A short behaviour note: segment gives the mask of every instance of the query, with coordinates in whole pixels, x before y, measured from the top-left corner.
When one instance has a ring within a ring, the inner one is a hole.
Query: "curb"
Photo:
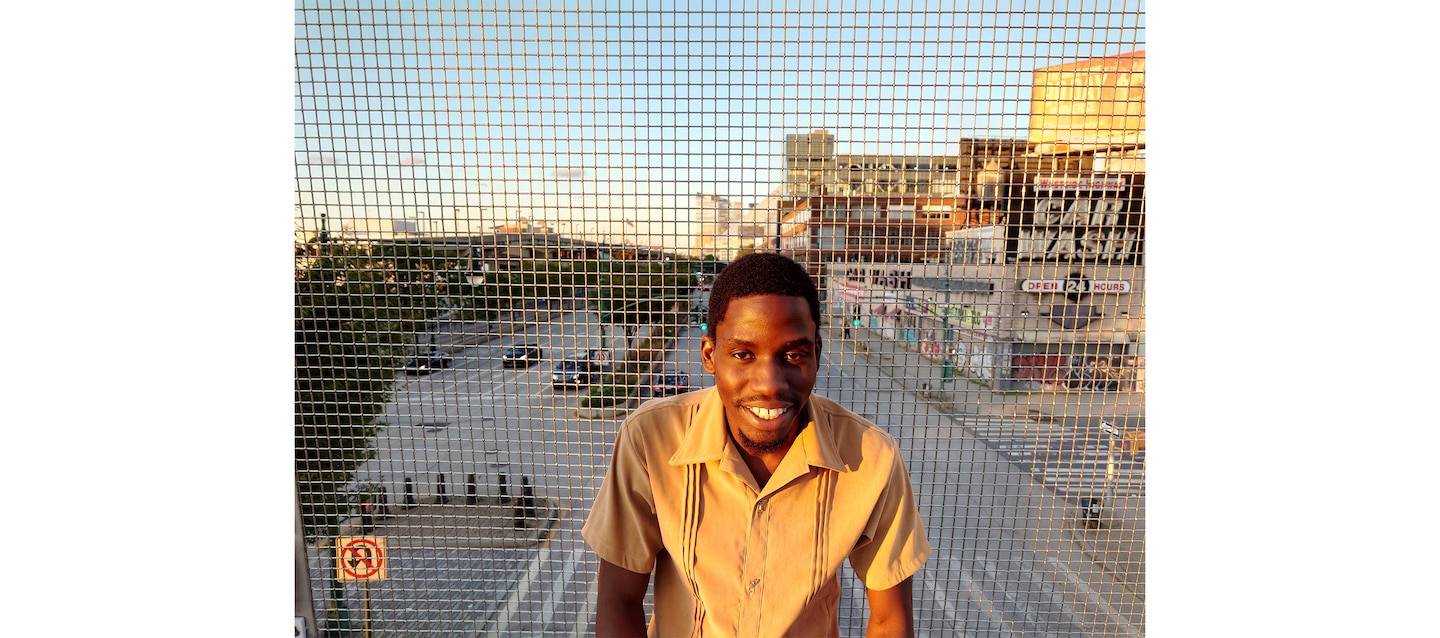
[[[557,499],[546,496],[536,496],[543,504],[543,510],[532,519],[523,519],[524,527],[514,527],[516,504],[501,504],[497,498],[486,496],[474,504],[464,503],[464,497],[450,497],[459,502],[441,503],[421,503],[408,510],[401,506],[390,506],[390,513],[379,517],[370,532],[363,534],[357,517],[351,517],[340,524],[337,536],[375,536],[387,538],[387,546],[392,549],[478,548],[522,548],[541,544],[552,536],[563,511]],[[458,527],[475,533],[468,536],[431,534],[428,530],[438,528],[452,530]]]

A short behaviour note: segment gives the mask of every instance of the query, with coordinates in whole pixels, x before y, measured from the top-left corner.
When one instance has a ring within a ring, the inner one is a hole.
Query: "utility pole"
[[[295,614],[297,629],[303,624],[304,628],[303,635],[297,633],[298,638],[316,638],[319,634],[319,628],[316,624],[314,605],[312,595],[308,556],[305,540],[302,520],[303,514],[300,503],[298,481],[295,487],[295,504],[296,508],[295,525],[295,581],[294,586]]]

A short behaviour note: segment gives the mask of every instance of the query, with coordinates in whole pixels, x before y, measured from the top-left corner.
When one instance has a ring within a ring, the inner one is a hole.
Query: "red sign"
[[[387,554],[384,537],[343,537],[337,539],[337,553],[336,557],[337,579],[341,582],[349,582],[379,580],[386,578],[387,566]]]

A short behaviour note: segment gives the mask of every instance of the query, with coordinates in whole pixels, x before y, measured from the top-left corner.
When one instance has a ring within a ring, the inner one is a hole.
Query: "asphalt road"
[[[496,475],[527,476],[537,492],[556,500],[563,511],[557,531],[544,546],[521,550],[413,550],[384,584],[373,588],[372,603],[383,606],[376,635],[586,636],[593,621],[595,560],[577,533],[608,462],[618,421],[578,419],[573,409],[583,392],[551,390],[548,376],[553,363],[571,352],[596,347],[606,338],[592,313],[575,313],[456,353],[456,368],[425,377],[403,377],[382,418],[390,425],[379,435],[377,456],[362,469],[360,479],[382,481],[398,496],[408,476],[420,495],[433,494],[436,474],[444,474],[451,495],[469,473],[482,477],[481,494],[494,494]],[[990,419],[950,416],[857,364],[859,360],[844,342],[828,345],[817,391],[868,417],[895,436],[904,451],[935,554],[914,580],[917,636],[1143,636],[1144,596],[1094,563],[1062,531],[1074,522],[1070,499],[1047,476],[1046,468],[1079,467],[1090,448],[1076,437],[1056,447],[1038,448],[1037,442],[1076,424],[1056,423],[1043,426],[1024,419]],[[712,384],[698,363],[698,328],[683,332],[665,368],[690,373],[694,388]],[[844,635],[864,635],[864,591],[846,568],[841,613]],[[499,367],[501,350],[518,342],[536,342],[545,350],[543,363],[519,371]]]

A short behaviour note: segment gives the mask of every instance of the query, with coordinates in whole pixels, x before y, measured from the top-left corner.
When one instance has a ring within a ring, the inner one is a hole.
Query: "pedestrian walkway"
[[[939,365],[892,340],[883,339],[867,329],[855,329],[847,340],[840,329],[826,328],[825,343],[838,345],[919,397],[927,399],[1007,457],[1028,469],[1066,503],[1056,515],[1064,520],[1064,532],[1084,553],[1142,599],[1145,586],[1144,451],[1129,455],[1116,450],[1109,456],[1111,440],[1099,430],[1104,420],[1123,432],[1145,432],[1144,392],[1090,392],[1086,391],[1000,392],[964,378],[945,379]],[[1088,517],[1080,506],[1082,498],[1101,497],[1098,513]],[[1115,488],[1112,495],[1106,483],[1106,462],[1116,463]]]
[[[552,499],[537,495],[535,505],[527,509],[520,504],[520,499],[510,498],[508,502],[494,496],[477,496],[469,503],[470,497],[450,496],[447,502],[424,502],[410,507],[390,505],[367,527],[360,517],[352,517],[342,524],[339,536],[385,536],[389,548],[419,548],[458,547],[483,548],[525,547],[539,544],[549,537],[561,515],[559,504]]]
[[[966,415],[962,417],[964,427],[1008,459],[1025,468],[1034,476],[1061,496],[1073,497],[1092,496],[1112,484],[1120,495],[1139,494],[1143,486],[1144,451],[1132,454],[1110,449],[1108,441],[1084,432],[1076,432],[1058,425],[1013,418],[985,417]],[[1108,478],[1107,473],[1113,466],[1114,476]]]

